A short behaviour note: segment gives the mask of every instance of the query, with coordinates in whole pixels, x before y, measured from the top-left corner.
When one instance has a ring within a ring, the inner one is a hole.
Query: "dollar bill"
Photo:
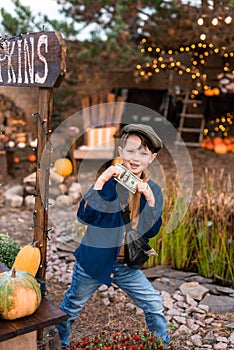
[[[138,183],[142,182],[142,180],[134,174],[121,164],[116,164],[116,166],[120,171],[120,175],[114,179],[117,181],[131,192],[134,193],[136,193],[136,187]]]

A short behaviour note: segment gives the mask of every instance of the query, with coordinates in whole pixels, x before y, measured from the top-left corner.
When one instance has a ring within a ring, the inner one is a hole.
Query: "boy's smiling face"
[[[123,165],[137,176],[140,177],[142,173],[156,157],[158,153],[152,153],[148,148],[148,147],[143,146],[142,143],[141,139],[136,135],[129,135],[124,146],[122,147],[119,146],[118,149],[119,153],[123,160]]]

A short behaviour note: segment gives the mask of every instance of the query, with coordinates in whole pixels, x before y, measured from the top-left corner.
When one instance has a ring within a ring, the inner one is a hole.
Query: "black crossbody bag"
[[[125,240],[124,252],[125,256],[124,262],[130,267],[134,269],[139,269],[144,265],[151,255],[157,255],[154,249],[150,247],[150,245],[146,242],[141,234],[137,231],[132,228],[130,220],[130,213],[129,206],[121,204],[121,210],[125,226],[126,227]]]

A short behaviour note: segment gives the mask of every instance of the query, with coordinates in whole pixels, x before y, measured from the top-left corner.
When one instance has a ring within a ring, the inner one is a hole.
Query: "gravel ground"
[[[133,332],[139,330],[145,330],[146,327],[143,315],[134,313],[131,308],[117,306],[114,300],[108,305],[104,305],[102,297],[100,293],[96,293],[85,306],[78,321],[74,325],[71,336],[72,340],[76,340],[83,336],[99,333],[102,331],[113,332],[117,331],[126,332]],[[210,176],[221,177],[223,181],[229,178],[234,184],[234,154],[218,155],[210,151],[199,149],[190,149],[189,152],[193,166],[194,182],[194,193],[200,188],[206,167]],[[32,232],[29,228],[32,220],[32,213],[23,208],[19,209],[11,209],[4,207],[2,199],[1,201],[2,205],[1,210],[0,232],[9,232],[10,236],[18,241],[23,245],[32,241]],[[47,280],[48,298],[58,305],[61,301],[68,286],[54,278]],[[234,324],[234,319],[233,314],[216,315],[219,320],[218,325],[213,331],[217,337],[230,336],[230,332],[222,325],[227,324]],[[175,165],[171,160],[170,156],[165,149],[159,155],[158,159],[164,173],[172,177],[171,179],[175,178]],[[172,335],[172,339],[176,340],[179,349],[204,350],[209,347],[190,346],[189,348],[187,344],[192,335],[185,334],[173,336],[175,333],[175,329],[170,331]],[[11,178],[6,176],[3,166],[0,177],[1,185],[1,192],[12,184],[21,183],[24,176],[28,174],[23,171],[19,172],[16,178]],[[92,177],[87,176],[84,172],[79,176],[84,190],[92,183]],[[234,345],[218,345],[220,342],[215,341],[210,349],[233,349]],[[64,220],[60,218],[61,225],[64,225]],[[126,302],[132,303],[127,296]]]

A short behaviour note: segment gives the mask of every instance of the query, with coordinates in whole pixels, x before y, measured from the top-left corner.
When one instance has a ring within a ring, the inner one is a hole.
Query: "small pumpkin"
[[[4,272],[0,274],[0,317],[4,319],[12,320],[33,314],[39,306],[41,301],[41,293],[39,285],[36,279],[30,274],[24,271],[19,271],[14,268],[12,270]]]
[[[37,158],[35,154],[30,154],[28,157],[28,161],[34,163],[32,162],[36,162]]]
[[[213,150],[214,148],[213,140],[209,138],[208,137],[205,141],[204,148],[208,149],[209,150]]]
[[[212,89],[209,88],[205,90],[204,93],[205,96],[213,96],[213,92]]]
[[[220,95],[220,92],[219,88],[213,88],[212,91],[214,96],[216,96]]]
[[[214,151],[215,153],[220,154],[226,154],[227,152],[227,147],[224,143],[220,143],[216,145],[215,144]]]
[[[219,144],[223,144],[223,139],[220,137],[218,136],[213,139],[214,146],[218,145]]]
[[[20,158],[16,156],[13,158],[13,162],[16,164],[20,163]]]
[[[25,271],[35,276],[37,272],[40,265],[41,260],[41,256],[40,249],[37,247],[33,245],[27,245],[21,249],[17,255],[13,264],[12,268],[14,268],[18,270]]]
[[[71,161],[67,158],[59,158],[55,160],[54,165],[55,171],[60,175],[64,177],[68,176],[72,174],[73,168]]]

